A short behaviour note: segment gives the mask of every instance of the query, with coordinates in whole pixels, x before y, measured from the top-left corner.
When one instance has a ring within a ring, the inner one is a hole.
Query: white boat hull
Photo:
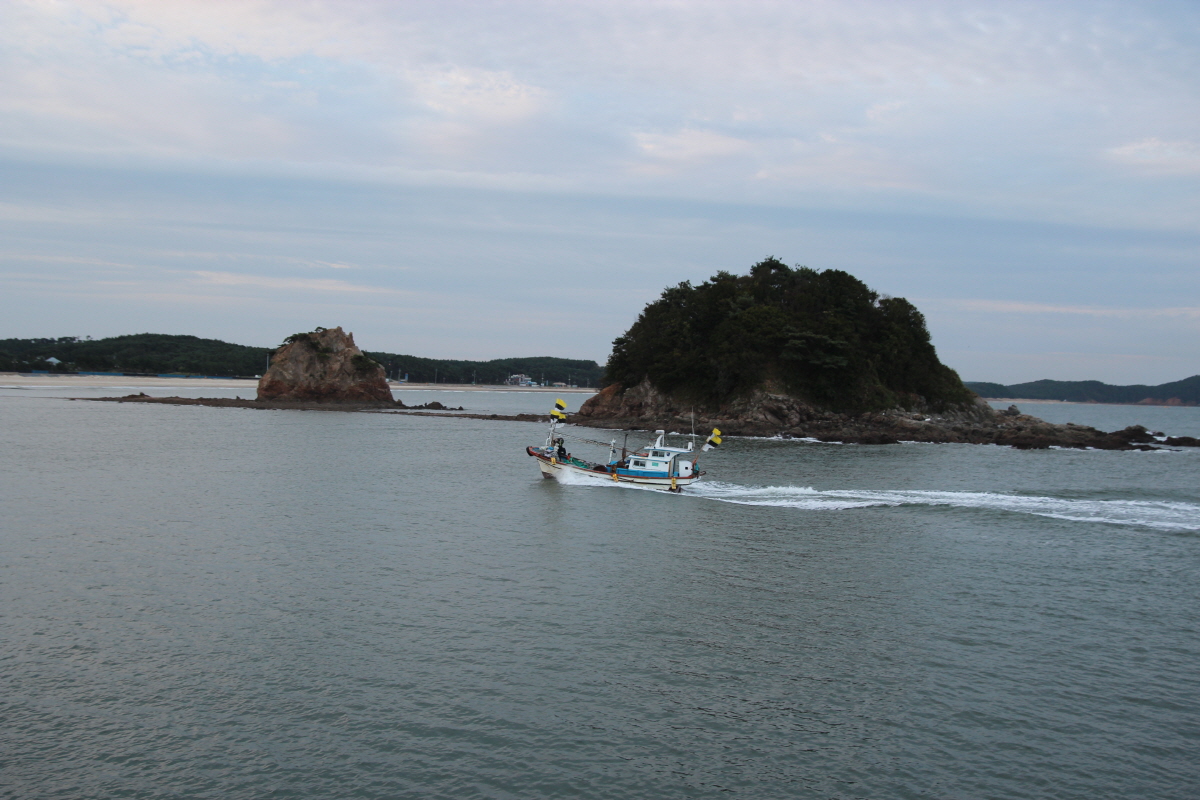
[[[565,473],[588,476],[599,479],[611,480],[615,482],[657,488],[670,491],[677,491],[701,479],[699,474],[687,477],[650,476],[621,474],[624,470],[614,469],[607,471],[581,468],[571,463],[559,461],[555,458],[549,457],[531,447],[527,452],[536,459],[543,478],[556,479]]]

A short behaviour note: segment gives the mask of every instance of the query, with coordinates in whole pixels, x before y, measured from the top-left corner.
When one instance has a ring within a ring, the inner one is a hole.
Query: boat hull
[[[527,454],[536,459],[543,478],[555,478],[565,473],[571,473],[590,476],[596,478],[611,480],[615,482],[643,486],[671,491],[677,491],[699,480],[702,473],[687,477],[656,477],[622,474],[622,470],[609,468],[608,470],[583,468],[571,463],[559,461],[553,457],[549,457],[532,446],[527,448]]]

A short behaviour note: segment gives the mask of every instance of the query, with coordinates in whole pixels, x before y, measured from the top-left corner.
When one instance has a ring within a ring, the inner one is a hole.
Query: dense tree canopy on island
[[[661,392],[699,404],[714,405],[765,387],[835,410],[867,410],[928,403],[936,407],[969,402],[974,398],[954,371],[939,362],[921,313],[908,300],[879,295],[853,276],[838,270],[793,269],[773,257],[753,266],[748,275],[737,276],[723,271],[698,286],[685,282],[664,291],[660,299],[648,305],[631,328],[616,340],[607,367],[607,379],[630,388],[647,378]]]

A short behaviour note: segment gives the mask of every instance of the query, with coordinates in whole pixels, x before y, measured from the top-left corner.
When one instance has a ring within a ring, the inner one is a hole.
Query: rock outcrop
[[[761,390],[713,409],[693,408],[656,390],[647,380],[627,390],[615,383],[586,401],[571,422],[598,428],[620,428],[689,430],[694,415],[696,429],[719,427],[725,434],[737,436],[779,436],[867,444],[888,444],[900,441],[1001,444],[1026,449],[1056,447],[1111,449],[1148,449],[1155,438],[1139,426],[1112,433],[1074,424],[1056,425],[1019,412],[1015,406],[998,413],[979,398],[976,403],[938,412],[900,409],[846,415],[822,409],[786,395]]]
[[[394,404],[383,367],[365,355],[355,344],[352,336],[339,327],[331,329],[317,328],[314,332],[291,335],[272,357],[270,367],[259,381],[257,401],[280,401],[334,403],[377,403],[390,406]]]

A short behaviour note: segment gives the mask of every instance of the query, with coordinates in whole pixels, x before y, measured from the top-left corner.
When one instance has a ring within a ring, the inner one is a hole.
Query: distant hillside
[[[603,368],[594,361],[563,359],[549,356],[499,359],[488,361],[444,360],[374,351],[363,351],[384,366],[390,379],[403,379],[406,374],[412,382],[424,382],[460,383],[501,384],[512,374],[525,374],[536,381],[559,382],[594,387],[602,386]]]
[[[68,337],[53,339],[14,339],[0,340],[0,370],[9,371],[47,370],[55,372],[76,372],[81,371],[149,373],[153,374],[174,373],[221,376],[247,375],[252,376],[264,372],[269,350],[196,337],[144,333],[100,339]],[[52,358],[62,363],[56,364],[46,361]]]
[[[105,372],[156,374],[176,373],[212,376],[256,376],[264,371],[273,348],[252,347],[196,337],[144,333],[95,340],[74,337],[0,340],[0,371]],[[542,357],[498,359],[489,361],[442,360],[382,352],[366,352],[369,356],[383,364],[390,378],[401,379],[407,374],[411,381],[453,383],[501,384],[510,374],[523,373],[538,381],[576,383],[582,386],[598,386],[603,376],[603,369],[595,361]]]
[[[965,386],[985,398],[1009,398],[1128,404],[1142,403],[1155,404],[1200,404],[1200,374],[1182,380],[1155,386],[1139,385],[1117,386],[1095,381],[1066,381],[1044,380],[1012,385],[983,382],[965,382]]]

